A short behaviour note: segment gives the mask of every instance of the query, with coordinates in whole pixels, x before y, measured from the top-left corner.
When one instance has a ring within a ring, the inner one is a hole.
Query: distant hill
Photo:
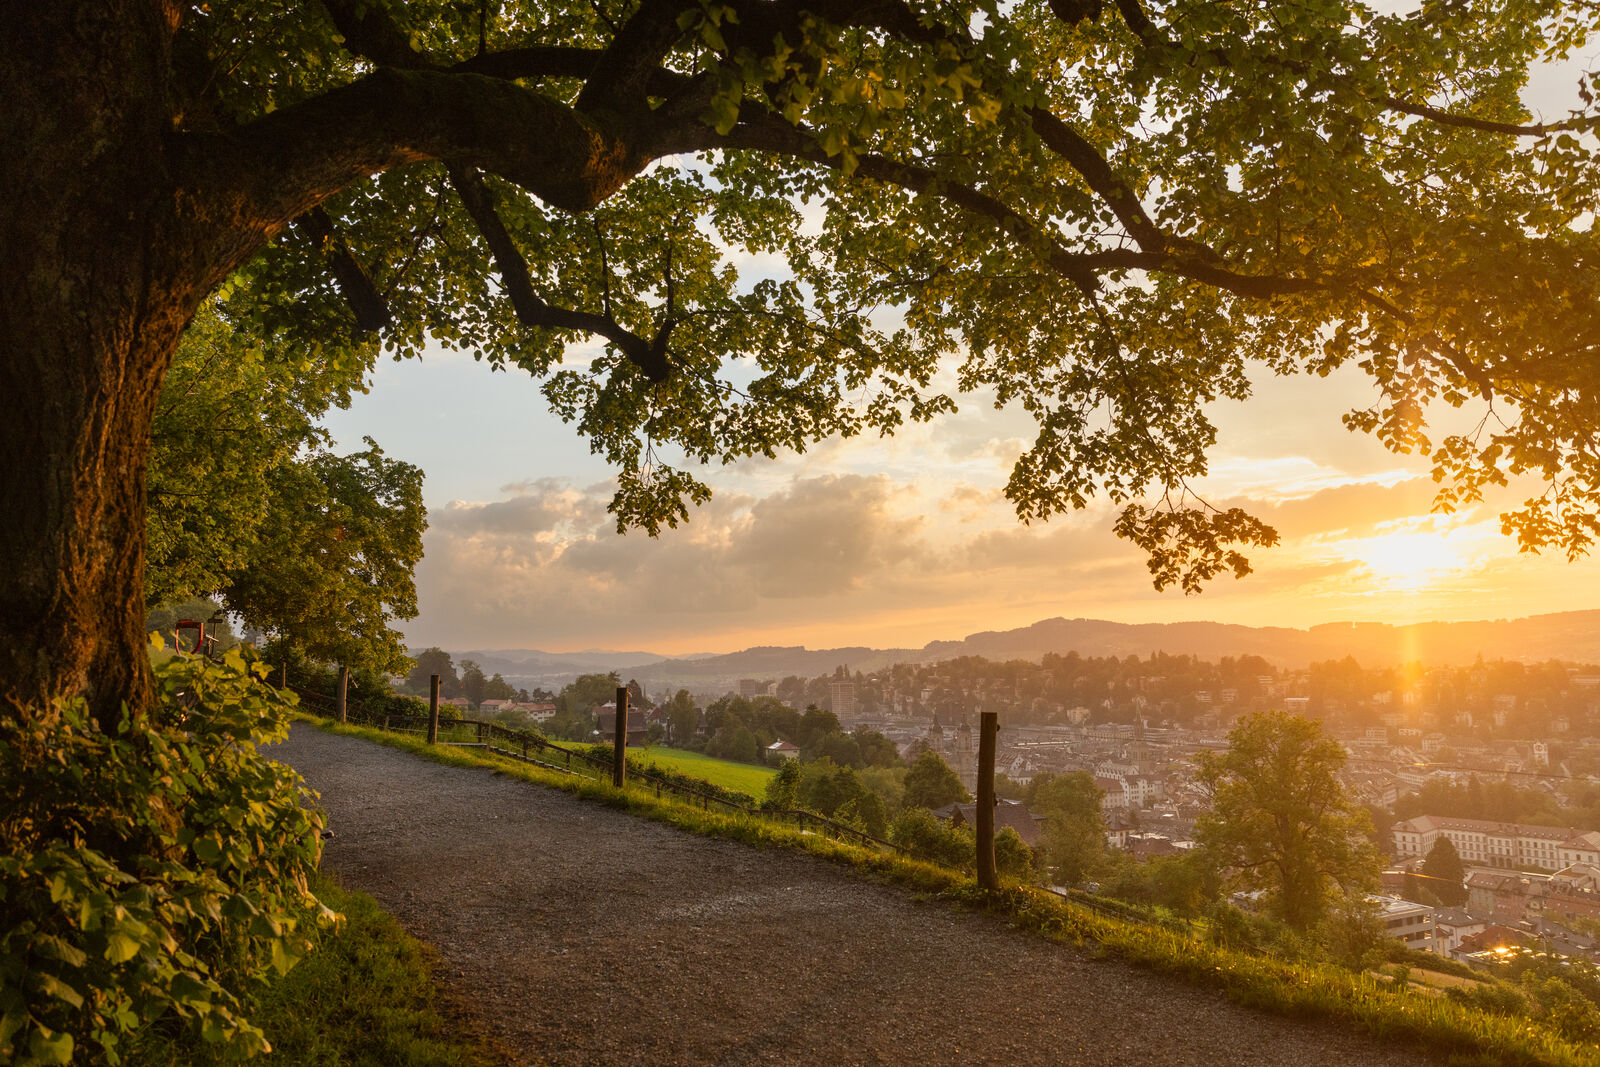
[[[454,658],[474,658],[489,675],[498,672],[516,685],[552,685],[584,672],[615,670],[644,684],[652,693],[682,687],[701,692],[731,689],[740,678],[777,679],[791,674],[809,678],[832,672],[839,665],[868,672],[899,662],[931,662],[971,655],[997,660],[1018,659],[1039,660],[1047,652],[1088,656],[1148,656],[1155,652],[1217,660],[1225,656],[1256,655],[1281,668],[1301,668],[1312,662],[1352,656],[1365,667],[1380,667],[1415,660],[1431,665],[1466,664],[1479,657],[1537,662],[1553,659],[1600,664],[1600,610],[1539,615],[1521,619],[1423,623],[1403,626],[1380,623],[1329,623],[1305,629],[1247,626],[1208,622],[1128,624],[1100,620],[1052,618],[1015,630],[978,632],[958,641],[932,641],[921,649],[853,647],[813,650],[800,646],[759,646],[728,654],[670,658],[639,652],[548,653],[536,651],[460,652]]]

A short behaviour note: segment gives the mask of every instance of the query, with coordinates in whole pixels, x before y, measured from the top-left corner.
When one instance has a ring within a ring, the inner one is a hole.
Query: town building
[[[630,705],[627,712],[627,743],[631,745],[644,744],[648,736],[646,709]],[[615,701],[596,706],[595,711],[598,732],[604,741],[614,741],[617,714]]]
[[[1519,870],[1530,869],[1557,870],[1577,864],[1600,865],[1600,832],[1557,827],[1425,815],[1395,823],[1392,830],[1396,858],[1425,857],[1441,836],[1450,840],[1464,863]]]
[[[1378,916],[1383,925],[1386,936],[1396,939],[1414,949],[1438,954],[1440,950],[1435,919],[1435,909],[1427,905],[1390,896],[1369,896],[1368,900],[1378,906]]]

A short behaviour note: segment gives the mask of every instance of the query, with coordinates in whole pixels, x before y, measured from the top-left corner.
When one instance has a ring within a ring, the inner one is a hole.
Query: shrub
[[[970,871],[975,865],[976,851],[974,837],[969,828],[953,826],[923,808],[907,808],[894,821],[890,830],[890,841],[904,848],[915,858]]]
[[[252,677],[236,652],[221,666],[193,656],[177,656],[157,668],[157,706],[136,722],[126,715],[114,734],[101,730],[76,700],[0,721],[0,836],[8,849],[0,858],[0,1061],[21,1064],[62,1063],[99,1054],[114,1063],[129,1032],[153,1023],[246,1056],[267,1049],[263,1034],[245,1017],[248,994],[269,970],[284,974],[309,947],[314,924],[332,917],[307,888],[320,853],[322,819],[303,805],[299,776],[259,754],[255,745],[285,737],[290,703]]]
[[[997,872],[1003,877],[1025,883],[1032,879],[1035,873],[1033,852],[1022,840],[1017,831],[1011,827],[1005,827],[996,833],[994,842]]]

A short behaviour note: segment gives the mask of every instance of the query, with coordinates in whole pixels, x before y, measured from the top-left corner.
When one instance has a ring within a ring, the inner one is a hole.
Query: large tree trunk
[[[57,696],[84,696],[101,725],[114,728],[126,705],[138,713],[151,697],[143,624],[145,469],[153,407],[177,339],[200,298],[192,267],[175,266],[174,199],[162,165],[162,140],[170,124],[163,87],[174,13],[159,2],[0,0],[0,38],[8,43],[0,70],[0,328],[0,393],[8,402],[0,433],[0,712],[20,715]]]

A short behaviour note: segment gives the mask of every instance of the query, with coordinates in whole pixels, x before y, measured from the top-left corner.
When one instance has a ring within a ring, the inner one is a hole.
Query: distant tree
[[[935,816],[927,808],[907,807],[892,823],[890,829],[890,841],[908,850],[912,857],[960,869],[971,869],[975,864],[975,845],[973,831],[967,826],[956,826]]]
[[[700,712],[691,695],[686,689],[679,689],[666,706],[667,719],[669,728],[669,744],[684,748],[694,740],[699,724]]]
[[[839,765],[860,768],[866,765],[860,746],[852,736],[838,733],[823,736],[816,750],[821,757],[828,758]]]
[[[474,660],[463,660],[461,666],[461,690],[471,706],[478,707],[486,697],[488,681],[479,665]]]
[[[868,729],[857,728],[850,736],[858,746],[864,766],[893,767],[902,763],[898,748],[894,742],[880,732]]]
[[[1468,898],[1468,892],[1464,884],[1466,872],[1458,852],[1449,839],[1441,834],[1423,862],[1422,872],[1427,886],[1439,900],[1449,907],[1459,907],[1464,905]]]
[[[723,758],[748,763],[759,763],[760,756],[758,742],[752,731],[741,722],[734,720],[724,727],[717,736],[713,753]]]
[[[953,803],[970,801],[970,796],[957,775],[936,752],[926,751],[907,770],[903,803],[906,807],[939,808]]]
[[[621,684],[617,674],[612,672],[605,674],[586,674],[580,676],[562,689],[557,699],[561,708],[571,714],[592,716],[594,707],[615,701],[615,691]]]
[[[819,747],[824,737],[842,732],[838,718],[830,711],[811,706],[806,709],[799,721],[796,743],[803,749],[811,749]]]
[[[768,780],[764,801],[765,807],[781,810],[794,808],[796,804],[796,794],[802,775],[802,768],[798,761],[791,759],[782,762],[776,775]]]
[[[504,680],[501,674],[497,672],[487,682],[484,689],[484,699],[513,700],[517,698],[517,691],[508,683]]]
[[[643,707],[647,702],[646,692],[641,684],[635,679],[630,679],[625,686],[629,692],[631,705],[637,707]]]
[[[870,789],[881,797],[888,811],[897,813],[903,806],[904,782],[907,771],[906,765],[901,764],[891,767],[867,767],[858,772],[858,778],[866,788]]]
[[[415,665],[407,675],[407,686],[418,693],[429,693],[431,675],[440,674],[442,695],[446,697],[458,696],[460,683],[450,654],[435,646],[423,650],[414,657]]]
[[[865,791],[851,768],[838,766],[825,757],[803,765],[800,779],[796,787],[795,799],[798,806],[831,817],[843,806],[857,799]]]
[[[1345,895],[1371,887],[1377,874],[1377,858],[1365,835],[1369,825],[1363,812],[1348,799],[1336,775],[1346,760],[1342,746],[1323,735],[1320,723],[1278,711],[1248,715],[1231,732],[1226,753],[1202,752],[1197,758],[1199,780],[1212,794],[1213,808],[1197,822],[1197,837],[1217,865],[1239,889],[1265,890],[1269,912],[1296,930],[1307,931],[1323,918],[1341,889]]]
[[[1052,878],[1059,884],[1075,885],[1083,881],[1099,864],[1106,853],[1106,828],[1102,811],[1103,793],[1087,771],[1079,771],[1068,774],[1047,777],[1033,793],[1032,811],[1044,817],[1044,838],[1042,850]]]

